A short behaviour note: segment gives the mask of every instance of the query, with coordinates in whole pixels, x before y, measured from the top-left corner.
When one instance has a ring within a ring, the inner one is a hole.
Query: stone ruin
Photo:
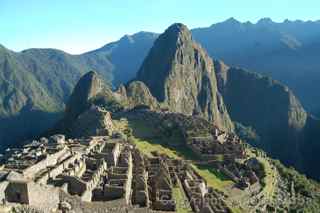
[[[133,171],[133,182],[132,187],[133,185],[132,203],[141,207],[149,207],[149,203],[148,182],[148,175],[145,164],[144,157],[138,150],[134,150],[133,155],[134,170]]]
[[[149,188],[150,199],[152,202],[152,208],[156,210],[170,211],[174,211],[175,209],[175,201],[173,200],[172,191],[172,183],[169,171],[168,166],[164,161],[162,158],[156,157],[158,158],[149,158],[147,161],[148,180]]]
[[[190,149],[200,158],[206,160],[217,160],[217,161],[225,159],[240,159],[245,157],[245,150],[241,141],[237,136],[231,133],[227,133],[219,131],[216,127],[213,132],[209,135],[199,136],[193,136],[187,135],[187,144]],[[223,157],[223,159],[220,158]]]
[[[81,114],[74,122],[71,127],[69,131],[71,136],[73,137],[90,136],[97,136],[112,135],[112,133],[113,129],[114,129],[110,112],[100,107],[93,105],[89,108],[89,109]]]
[[[198,157],[200,159],[207,164],[211,165],[219,171],[223,173],[228,178],[237,183],[236,185],[241,189],[245,189],[250,186],[260,182],[263,177],[262,173],[263,169],[260,164],[259,169],[253,167],[255,165],[259,165],[259,162],[252,159],[248,160],[247,162],[241,163],[242,159],[246,159],[245,149],[244,145],[239,138],[235,135],[231,133],[226,133],[221,131],[214,127],[210,135],[197,137],[191,136],[187,136],[187,142],[188,146]]]
[[[152,157],[144,155],[132,144],[122,137],[101,136],[77,139],[67,139],[62,135],[55,135],[48,138],[42,138],[19,149],[8,150],[4,155],[5,163],[0,172],[0,197],[6,205],[13,206],[24,204],[47,213],[53,209],[61,209],[65,212],[69,211],[84,212],[88,209],[96,212],[108,210],[112,212],[116,210],[118,212],[132,210],[133,212],[151,209],[155,211],[176,211],[180,201],[174,196],[174,189],[181,189],[186,199],[185,201],[194,212],[230,212],[221,193],[208,186],[205,180],[187,162],[155,153]],[[254,160],[249,160],[246,165],[254,172],[256,167]],[[230,169],[230,164],[225,168],[233,171],[236,169]],[[247,177],[255,177],[253,173]]]
[[[130,144],[121,138],[113,138],[105,136],[68,140],[62,135],[56,135],[47,139],[43,138],[38,141],[34,141],[20,149],[8,150],[5,155],[6,159],[4,166],[0,171],[0,193],[3,203],[13,206],[22,204],[37,208],[45,212],[63,206],[61,203],[65,203],[64,196],[68,199],[72,209],[76,209],[85,206],[90,209],[105,209],[117,207],[126,208],[132,208],[132,206],[149,207],[149,199],[146,167],[140,165],[144,156]]]

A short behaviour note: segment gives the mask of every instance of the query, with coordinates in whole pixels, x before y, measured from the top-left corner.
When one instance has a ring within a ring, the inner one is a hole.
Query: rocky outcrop
[[[98,76],[96,72],[92,71],[90,71],[82,77],[76,85],[67,104],[65,114],[66,115],[68,119],[73,119],[77,118],[77,116],[90,107],[90,101],[100,93],[101,93],[103,89],[103,85],[102,81]]]
[[[103,83],[103,81],[96,72],[92,71],[86,74],[80,79],[75,88],[66,107],[63,119],[56,125],[54,133],[61,132],[73,137],[78,137],[96,135],[110,135],[112,132],[113,126],[110,112],[116,112],[125,109],[131,109],[138,106],[147,106],[151,109],[159,109],[159,105],[156,99],[151,94],[149,90],[143,82],[135,81],[130,83],[126,86],[120,86],[117,91],[114,92]]]
[[[97,106],[92,105],[89,109],[80,115],[73,124],[69,134],[73,137],[79,137],[98,136],[111,135],[113,130],[113,125],[111,117],[111,114],[107,111]]]
[[[156,98],[153,97],[148,88],[143,82],[138,81],[134,81],[130,83],[129,84],[126,88],[126,92],[128,105],[130,108],[141,105],[146,105],[150,107],[152,109],[157,109],[159,108],[159,104],[156,99]]]
[[[53,132],[59,132],[67,134],[69,136],[77,137],[93,135],[109,135],[112,131],[112,124],[111,117],[110,113],[106,110],[100,107],[100,105],[104,106],[113,100],[112,92],[107,88],[101,79],[96,72],[91,71],[81,77],[74,89],[68,103],[63,117],[54,128]]]
[[[174,24],[167,29],[156,41],[138,72],[136,79],[145,83],[151,93],[162,105],[167,106],[170,111],[175,112],[183,113],[187,115],[200,115],[213,122],[219,127],[226,130],[232,130],[233,126],[220,94],[219,94],[212,60],[201,46],[194,42],[190,32],[184,24]]]

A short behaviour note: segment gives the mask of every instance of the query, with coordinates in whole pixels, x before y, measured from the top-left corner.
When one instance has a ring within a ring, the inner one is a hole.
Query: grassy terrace
[[[116,121],[115,124],[119,130],[132,129],[132,135],[130,138],[131,142],[136,145],[139,150],[146,155],[152,157],[152,153],[156,152],[160,154],[165,154],[171,158],[188,160],[193,168],[206,180],[208,185],[218,190],[223,191],[228,188],[234,184],[234,182],[227,178],[222,174],[209,166],[203,165],[197,165],[194,163],[200,161],[193,153],[191,150],[186,147],[181,138],[175,136],[168,138],[161,137],[157,129],[151,125],[146,125],[145,123],[138,120],[133,120],[127,121],[121,120],[123,121]],[[181,185],[173,188],[173,196],[177,203],[177,212],[185,213],[192,211],[188,205],[184,205],[184,200],[186,200],[186,197]],[[233,209],[233,212],[242,212],[237,209]]]
[[[140,139],[136,138],[131,138],[133,143],[134,143],[141,152],[150,157],[153,157],[152,152],[157,152],[161,154],[165,154],[172,158],[181,159],[181,158],[175,150],[168,148],[165,147],[160,144],[152,143],[145,140]]]
[[[267,158],[256,156],[253,152],[253,150],[248,148],[247,151],[248,156],[251,157],[257,157],[258,160],[263,164],[265,171],[266,176],[265,176],[263,180],[265,184],[263,189],[262,193],[264,193],[266,199],[267,199],[272,202],[273,196],[276,190],[278,173],[277,171],[268,160]]]
[[[199,160],[193,153],[190,149],[189,149],[182,143],[182,139],[177,137],[173,137],[169,139],[159,138],[155,129],[150,126],[147,126],[141,122],[135,120],[133,121],[131,120],[128,124],[131,129],[132,127],[134,136],[132,141],[135,143],[139,150],[140,150],[145,154],[152,157],[151,153],[156,151],[167,155],[172,158],[189,160],[195,162]],[[209,166],[196,165],[191,163],[192,167],[207,181],[208,185],[216,189],[223,191],[225,187],[233,184],[233,182],[225,177],[224,175],[218,172]],[[173,148],[170,144],[176,144]],[[143,137],[145,139],[139,139]]]
[[[188,202],[187,203],[187,198],[182,188],[181,187],[183,186],[178,186],[173,188],[173,196],[175,200],[176,204],[176,212],[179,213],[188,213],[192,212],[192,210]]]
[[[232,181],[227,179],[224,175],[211,168],[208,166],[199,166],[192,164],[190,165],[206,180],[208,185],[212,187],[221,191],[224,191],[225,187],[232,185],[233,183]],[[182,157],[180,152],[163,146],[163,145],[159,144],[155,144],[144,140],[136,139],[138,138],[133,138],[133,142],[141,152],[142,152],[148,156],[152,156],[151,152],[157,152],[161,154],[165,154],[172,158],[181,159]]]
[[[226,178],[225,177],[224,175],[211,168],[207,166],[195,166],[193,163],[192,166],[207,182],[208,186],[210,186],[217,190],[224,191],[226,187],[231,186],[233,183],[234,182]]]
[[[264,158],[258,157],[259,160],[264,166],[266,174],[266,177],[264,178],[265,186],[263,190],[264,193],[267,199],[268,199],[271,201],[276,190],[275,188],[277,184],[277,174],[278,176],[276,169],[271,168],[271,164]]]

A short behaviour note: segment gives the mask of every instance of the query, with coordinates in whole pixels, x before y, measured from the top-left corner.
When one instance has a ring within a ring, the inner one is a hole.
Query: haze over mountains
[[[192,31],[194,37],[198,41],[206,48],[212,57],[222,59],[228,64],[265,74],[288,85],[300,99],[307,110],[315,112],[320,108],[316,91],[319,89],[316,82],[320,81],[319,70],[320,66],[318,62],[320,46],[319,40],[320,32],[320,22],[289,21],[287,20],[282,23],[276,23],[269,19],[262,19],[255,24],[249,22],[241,23],[236,20],[231,18],[224,22],[213,25],[208,28],[199,28]]]
[[[314,177],[319,174],[315,167],[320,160],[313,153],[320,150],[316,137],[320,123],[307,114],[302,105],[307,106],[310,111],[320,108],[320,100],[316,99],[318,83],[320,78],[317,54],[320,49],[316,39],[320,36],[319,22],[294,22],[274,23],[267,19],[263,19],[256,24],[238,22],[232,18],[224,22],[213,25],[209,28],[195,29],[191,31],[195,41],[199,42],[215,60],[213,62],[201,47],[193,43],[190,32],[186,29],[178,39],[180,43],[176,45],[176,38],[168,37],[160,38],[151,50],[157,35],[143,31],[132,36],[125,36],[121,39],[96,50],[80,55],[71,55],[58,50],[46,49],[33,49],[15,53],[3,47],[0,48],[1,98],[1,123],[0,136],[2,143],[14,143],[30,136],[38,134],[53,124],[59,117],[58,112],[62,110],[71,90],[81,75],[89,70],[95,70],[115,86],[135,78],[144,83],[132,82],[125,88],[126,94],[133,94],[132,91],[142,91],[144,99],[154,101],[150,94],[171,110],[190,114],[198,114],[213,120],[219,119],[219,125],[232,129],[230,120],[238,122],[246,127],[251,126],[261,139],[254,141],[274,156]],[[275,79],[287,83],[293,92],[285,86],[271,79],[236,68],[230,68],[217,59],[222,59],[227,64],[271,75]],[[192,67],[197,70],[196,74],[188,72]],[[302,104],[294,94],[295,92],[302,101]],[[133,96],[128,95],[130,100],[135,100]],[[189,89],[186,85],[192,85]]]

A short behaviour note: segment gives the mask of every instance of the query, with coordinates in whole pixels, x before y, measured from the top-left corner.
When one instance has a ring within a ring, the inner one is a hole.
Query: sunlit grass
[[[150,157],[152,157],[152,153],[155,152],[156,152],[160,154],[165,154],[171,158],[180,159],[180,158],[175,150],[164,147],[162,145],[153,143],[133,137],[132,136],[131,140],[137,147],[141,152]]]
[[[181,187],[177,186],[178,187],[173,187],[173,192],[172,190],[174,200],[176,201],[176,212],[179,213],[188,213],[192,212],[192,210],[188,202],[187,203],[187,199],[182,190],[184,190]]]
[[[206,181],[209,186],[220,191],[226,191],[226,189],[232,186],[235,183],[229,179],[215,169],[209,165],[195,165],[199,160],[197,156],[187,147],[185,143],[180,137],[174,138],[174,142],[170,139],[163,137],[159,134],[158,130],[151,125],[146,125],[145,123],[138,120],[130,120],[128,121],[118,121],[117,126],[123,130],[124,129],[128,128],[132,129],[132,135],[129,140],[134,144],[135,144],[138,149],[148,157],[152,157],[154,153],[160,154],[164,154],[171,158],[189,160],[191,165]],[[173,188],[173,196],[177,204],[177,212],[182,212],[182,213],[191,211],[190,207],[184,205],[185,196],[183,190],[181,186],[177,186]],[[237,209],[232,210],[236,213],[241,212],[241,210]]]
[[[227,188],[226,187],[233,185],[234,183],[233,181],[229,180],[222,175],[222,174],[211,168],[207,167],[201,167],[194,165],[191,166],[207,181],[208,186],[210,186],[221,191],[223,191]]]
[[[224,188],[233,184],[233,181],[232,181],[228,179],[222,174],[218,172],[214,169],[209,167],[210,166],[197,166],[193,164],[191,164],[194,169],[206,180],[208,185],[214,188],[219,190],[224,191]],[[156,152],[160,154],[165,154],[171,158],[180,159],[182,158],[176,150],[170,149],[165,147],[160,144],[156,144],[146,141],[135,138],[133,138],[133,142],[141,152],[142,152],[148,156],[152,157],[152,152]]]

